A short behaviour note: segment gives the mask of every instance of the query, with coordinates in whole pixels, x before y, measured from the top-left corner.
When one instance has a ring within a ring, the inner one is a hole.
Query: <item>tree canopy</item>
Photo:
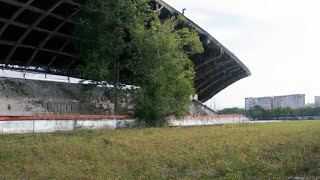
[[[239,108],[227,108],[219,111],[218,113],[221,114],[242,114],[251,118],[256,119],[270,119],[289,118],[311,116],[320,116],[320,107],[306,107],[298,109],[292,109],[289,107],[279,108],[267,109],[269,110],[264,109],[260,106],[254,106],[254,107],[248,110]]]
[[[81,67],[80,71],[84,77],[97,81],[106,81],[113,84],[115,80],[114,75],[116,71],[114,67],[117,61],[123,59],[122,57],[125,56],[128,46],[127,42],[128,36],[128,31],[133,28],[134,24],[138,22],[138,12],[136,4],[134,1],[126,0],[91,0],[86,2],[84,8],[76,19],[80,25],[75,30],[75,36],[83,41],[77,42],[81,58],[86,63]]]
[[[194,86],[193,82],[194,76],[194,68],[189,56],[203,51],[202,45],[196,32],[185,28],[175,30],[176,26],[181,20],[160,22],[158,17],[154,16],[150,29],[143,26],[133,32],[133,38],[131,43],[132,49],[132,59],[129,64],[135,78],[133,82],[142,88],[138,91],[136,98],[136,109],[137,117],[152,125],[157,125],[165,123],[165,118],[172,115],[177,116],[182,116],[186,114],[188,108],[190,95],[194,94]]]
[[[203,52],[203,47],[197,32],[184,24],[184,17],[178,17],[168,20],[161,20],[158,13],[152,11],[147,1],[123,0],[89,0],[84,9],[77,19],[81,26],[74,31],[77,37],[84,40],[78,41],[78,45],[81,56],[85,63],[80,69],[83,76],[97,82],[104,81],[115,85],[115,92],[118,87],[118,82],[127,83],[131,83],[139,87],[135,93],[135,98],[136,116],[141,120],[152,126],[163,125],[167,116],[182,116],[186,114],[189,103],[189,97],[194,94],[194,86],[193,81],[195,72],[190,57],[195,54]]]

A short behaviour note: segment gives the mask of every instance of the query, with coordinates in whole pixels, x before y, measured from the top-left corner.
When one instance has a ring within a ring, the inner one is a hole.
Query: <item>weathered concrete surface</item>
[[[58,131],[63,131],[81,129],[109,129],[124,128],[128,128],[136,126],[136,121],[133,119],[115,119],[83,120],[79,120],[72,119],[68,120],[5,120],[7,121],[1,120],[0,123],[0,134],[23,133],[48,133]],[[211,125],[223,124],[234,123],[245,123],[250,122],[250,119],[242,115],[215,115],[217,116],[187,117],[180,119],[171,118],[167,121],[169,126],[188,126]]]
[[[193,101],[192,99],[192,102],[189,107],[189,114],[192,116],[212,116],[216,115],[216,112],[212,109],[205,105],[199,101],[194,99]]]
[[[215,116],[210,116],[204,117],[206,116],[200,117],[186,117],[182,119],[180,119],[170,118],[168,121],[169,126],[189,126],[208,125],[228,124],[233,123],[245,123],[250,122],[250,119],[242,115],[217,115]]]
[[[0,115],[11,116],[47,115],[82,115],[99,114],[114,115],[114,106],[112,94],[113,94],[113,89],[109,89],[108,93],[104,88],[85,88],[79,84],[75,84],[56,82],[52,82],[32,80],[22,79],[0,78]],[[214,111],[197,100],[192,100],[189,109],[189,114],[193,116],[209,116],[216,115]],[[127,92],[122,94],[120,99],[121,113],[123,115],[133,115],[134,107],[130,90],[127,90]]]
[[[103,114],[110,115],[114,114],[113,91],[112,89],[107,90],[104,88],[85,87],[79,84],[75,84],[56,82],[39,81],[22,79],[0,78],[0,115],[9,115],[13,116],[17,115],[21,116],[34,115],[57,115],[80,114]],[[132,99],[129,90],[124,93],[120,99],[121,114],[130,114],[133,110]]]
[[[0,134],[26,133],[47,133],[59,131],[64,131],[80,129],[111,129],[131,127],[134,125],[135,120],[27,120],[23,121],[0,121]]]

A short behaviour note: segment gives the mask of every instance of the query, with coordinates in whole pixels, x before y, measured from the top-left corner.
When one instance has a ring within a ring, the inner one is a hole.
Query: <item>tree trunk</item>
[[[114,111],[115,115],[119,115],[119,105],[118,101],[119,97],[118,99],[119,93],[119,83],[120,67],[120,63],[118,59],[117,62],[115,64],[115,76],[114,91],[115,92],[114,95],[115,93],[114,98]]]

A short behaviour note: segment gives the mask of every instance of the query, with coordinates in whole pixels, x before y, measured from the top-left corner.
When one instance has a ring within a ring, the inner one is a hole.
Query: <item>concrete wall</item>
[[[250,119],[242,115],[215,115],[217,116],[199,117],[186,117],[182,119],[178,119],[172,118],[168,120],[169,127],[170,126],[189,126],[208,125],[228,124],[233,123],[245,123],[250,122]]]
[[[192,102],[189,107],[189,111],[190,115],[195,116],[211,116],[216,115],[216,112],[212,109],[205,105],[199,101],[194,99],[193,101],[192,99]]]
[[[79,84],[75,84],[56,82],[37,81],[35,80],[18,79],[0,78],[0,115],[22,116],[33,115],[48,115],[93,114],[103,114],[110,115],[114,114],[113,89],[109,89],[96,87],[85,87]],[[131,113],[132,115],[134,109],[130,90],[127,90],[123,93],[121,93],[122,96],[119,100],[119,104],[121,108],[121,114],[127,115]]]
[[[46,133],[60,131],[64,131],[80,129],[111,129],[131,127],[134,126],[134,120],[22,120],[18,121],[0,121],[0,134],[24,133]]]
[[[47,133],[59,131],[64,131],[82,129],[107,129],[126,128],[130,128],[136,126],[136,121],[132,119],[121,119],[123,120],[116,119],[110,120],[112,119],[86,120],[73,120],[68,120],[0,120],[0,134],[25,133]],[[250,122],[250,119],[242,115],[215,115],[217,116],[188,117],[181,119],[170,118],[168,121],[169,126],[188,126],[211,125],[223,124],[234,123],[243,123]]]
[[[49,100],[30,98],[6,98],[0,97],[0,115],[13,116],[17,116],[40,115],[67,115],[71,114],[75,115],[82,114],[92,114],[97,111],[99,115],[99,109],[91,103],[82,102],[71,100]]]

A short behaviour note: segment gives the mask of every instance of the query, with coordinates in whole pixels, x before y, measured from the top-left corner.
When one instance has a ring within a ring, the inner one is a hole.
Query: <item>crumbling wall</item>
[[[0,115],[58,115],[81,114],[103,114],[110,115],[114,114],[114,103],[113,89],[100,88],[95,86],[75,84],[54,82],[40,81],[21,79],[0,78]],[[127,90],[121,90],[119,101],[119,105],[121,108],[121,114],[125,115],[129,115],[133,113],[133,108],[131,91]]]
[[[242,123],[250,123],[251,120],[245,116],[243,115],[239,115],[235,114],[233,115],[220,115],[210,116],[192,117],[193,116],[186,117],[179,119],[172,117],[169,119],[168,120],[168,125],[171,126],[196,126],[215,125],[223,124]]]
[[[200,101],[193,99],[192,102],[189,107],[189,112],[190,114],[188,115],[195,116],[211,116],[216,115],[215,111],[202,103]]]
[[[29,115],[83,115],[97,114],[114,115],[114,88],[102,88],[91,85],[85,85],[66,83],[30,80],[22,79],[0,78],[0,115],[18,116]],[[121,107],[120,112],[121,115],[132,115],[134,112],[133,97],[133,90],[125,89],[127,90],[122,89],[119,94],[119,106]],[[215,115],[214,111],[197,100],[193,100],[189,107],[189,115],[194,116],[210,116]]]

